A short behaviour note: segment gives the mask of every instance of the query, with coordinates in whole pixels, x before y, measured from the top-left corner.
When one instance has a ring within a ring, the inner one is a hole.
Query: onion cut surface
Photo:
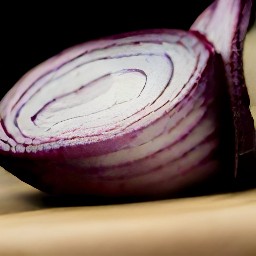
[[[230,120],[229,111],[223,112],[223,107],[230,109],[229,101],[225,96],[227,84],[225,74],[225,67],[219,54],[205,36],[196,31],[187,32],[176,30],[151,30],[120,35],[86,43],[69,49],[52,58],[27,73],[9,92],[0,103],[0,148],[2,166],[24,181],[44,191],[59,194],[92,194],[114,196],[141,195],[164,195],[180,190],[211,177],[223,168],[222,146],[229,141],[225,136],[225,119]]]

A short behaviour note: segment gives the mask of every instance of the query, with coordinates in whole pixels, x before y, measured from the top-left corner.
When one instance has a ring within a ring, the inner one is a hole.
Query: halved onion
[[[43,63],[28,73],[9,91],[0,104],[1,123],[0,128],[0,149],[2,165],[22,180],[46,192],[61,194],[91,194],[117,196],[130,195],[166,195],[203,181],[226,168],[233,169],[232,159],[224,156],[223,150],[233,151],[234,145],[230,139],[233,134],[230,100],[227,96],[227,85],[236,82],[235,89],[245,85],[231,77],[225,70],[227,63],[224,57],[224,63],[219,53],[224,54],[203,35],[196,31],[187,32],[176,30],[152,30],[124,34],[86,43],[69,49]],[[216,16],[225,6],[226,0],[220,0],[218,7],[213,10]],[[229,15],[237,17],[243,11],[239,9]],[[224,40],[224,50],[234,45]],[[238,30],[239,24],[234,22],[231,27]],[[233,5],[244,1],[232,0]],[[210,14],[210,20],[214,20]]]

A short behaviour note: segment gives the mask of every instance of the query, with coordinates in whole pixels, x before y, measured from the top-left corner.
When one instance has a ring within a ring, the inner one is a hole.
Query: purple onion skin
[[[239,109],[234,104],[232,91],[246,91],[242,70],[237,64],[241,55],[236,56],[235,72],[227,72],[227,64],[222,52],[216,51],[215,42],[211,43],[201,30],[199,21],[193,25],[190,32],[174,30],[154,30],[129,33],[86,43],[69,49],[40,65],[23,77],[8,93],[0,103],[0,157],[1,165],[20,179],[43,191],[54,194],[88,194],[110,196],[166,196],[178,191],[182,191],[197,184],[214,181],[214,186],[218,186],[221,180],[231,179],[232,174],[237,167],[235,155],[253,150],[254,145],[243,141],[236,116],[232,121],[232,110]],[[252,121],[248,107],[248,98],[242,98],[241,103],[245,107],[239,114],[248,122],[250,131]],[[237,45],[242,48],[242,42],[246,29],[246,20],[240,29],[238,23],[232,23],[241,36]],[[234,6],[238,3],[249,4],[251,1],[233,0]],[[198,18],[203,21],[212,7]],[[217,15],[221,11],[217,7],[211,14]],[[225,0],[221,0],[217,2],[225,5]],[[230,16],[241,14],[241,11]],[[250,13],[249,7],[245,13]],[[236,48],[232,48],[232,54]]]

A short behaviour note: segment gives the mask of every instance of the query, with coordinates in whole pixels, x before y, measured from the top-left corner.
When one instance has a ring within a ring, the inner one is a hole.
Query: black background
[[[165,1],[161,0],[150,3],[146,3],[127,1],[120,1],[115,4],[113,2],[85,1],[82,5],[72,1],[55,6],[49,3],[34,1],[34,4],[24,5],[24,3],[17,4],[12,2],[7,6],[0,6],[0,71],[0,99],[23,74],[36,65],[66,48],[88,40],[119,33],[137,30],[155,28],[167,28],[188,29],[195,19],[212,1],[210,0]]]

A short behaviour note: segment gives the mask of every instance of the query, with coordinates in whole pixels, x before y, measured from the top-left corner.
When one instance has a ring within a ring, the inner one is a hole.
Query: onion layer
[[[229,120],[229,111],[223,111],[223,107],[230,109],[229,99],[225,99],[226,80],[223,62],[212,44],[199,32],[186,32],[175,30],[154,30],[126,34],[86,43],[69,49],[38,66],[27,74],[9,91],[0,104],[0,152],[2,156],[2,165],[15,175],[26,182],[46,192],[61,194],[95,194],[116,196],[129,195],[164,195],[184,188],[206,179],[223,168],[223,157],[221,153],[223,145],[229,141],[227,136],[223,136],[224,126],[229,126],[224,119]]]

